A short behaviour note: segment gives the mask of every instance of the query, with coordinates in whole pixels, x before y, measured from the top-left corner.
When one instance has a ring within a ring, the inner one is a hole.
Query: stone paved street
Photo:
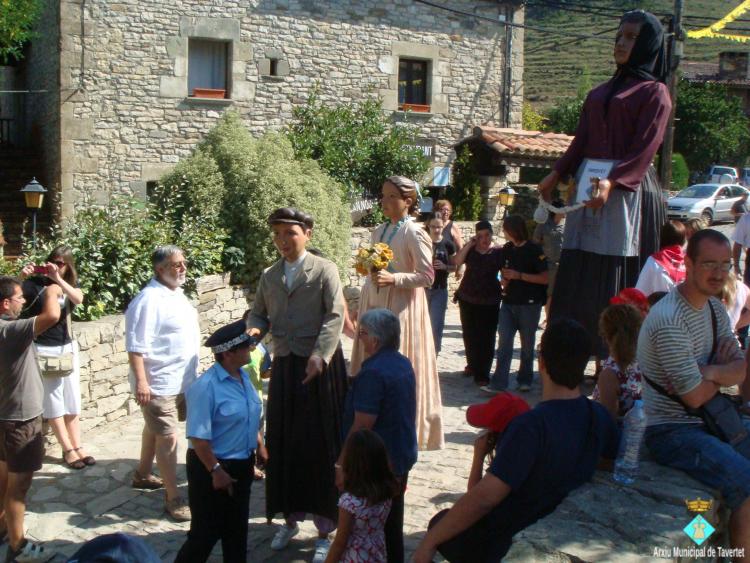
[[[174,523],[162,513],[163,491],[143,492],[130,489],[129,478],[138,458],[142,420],[139,413],[90,430],[84,438],[88,451],[98,459],[97,466],[80,471],[69,470],[59,463],[60,452],[50,447],[44,468],[36,474],[31,491],[26,522],[29,537],[47,542],[68,557],[85,541],[98,535],[119,531],[145,537],[166,563],[172,561],[184,540],[187,524]],[[451,505],[465,489],[471,457],[471,445],[475,432],[465,421],[465,406],[488,398],[469,380],[462,377],[464,358],[457,307],[451,306],[446,323],[443,350],[439,360],[443,396],[446,449],[442,451],[420,453],[419,461],[411,473],[406,498],[405,530],[407,551],[412,552],[418,543],[431,516],[440,509]],[[274,552],[268,547],[276,527],[267,525],[263,516],[264,494],[262,483],[255,483],[252,494],[248,561],[311,561],[315,532],[311,522],[304,523],[300,533],[283,553]],[[540,384],[537,379],[528,398],[534,403],[540,398]],[[179,459],[183,462],[186,446],[184,438],[180,444]],[[221,561],[218,545],[210,561]],[[184,464],[180,463],[180,478],[184,484]],[[345,347],[350,348],[352,342],[345,338]],[[61,555],[53,561],[65,561]]]

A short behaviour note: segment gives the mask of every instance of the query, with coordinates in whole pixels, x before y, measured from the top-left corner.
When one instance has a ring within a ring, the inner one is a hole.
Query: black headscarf
[[[637,23],[641,25],[639,33],[627,62],[618,66],[613,79],[612,87],[605,100],[605,113],[607,112],[611,98],[619,91],[622,85],[628,77],[632,77],[645,80],[664,82],[667,74],[667,61],[663,27],[657,17],[650,13],[642,10],[633,10],[624,14],[620,21],[620,26],[624,23]]]

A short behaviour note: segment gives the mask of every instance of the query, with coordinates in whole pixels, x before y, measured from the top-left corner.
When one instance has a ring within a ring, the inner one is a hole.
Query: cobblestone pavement
[[[173,522],[163,512],[163,491],[142,492],[130,488],[130,474],[136,465],[139,454],[142,419],[139,413],[90,430],[83,438],[88,452],[97,458],[97,465],[78,472],[65,468],[59,462],[60,451],[50,447],[42,470],[36,473],[30,493],[26,519],[27,535],[61,552],[53,561],[64,561],[84,542],[98,535],[119,531],[145,537],[166,563],[172,562],[184,539],[188,525]],[[457,309],[451,305],[447,315],[442,352],[439,358],[446,448],[442,451],[420,452],[418,464],[411,471],[406,499],[405,531],[407,552],[412,553],[423,535],[427,522],[438,510],[449,506],[464,492],[471,459],[471,445],[476,432],[465,422],[465,410],[469,404],[487,399],[471,380],[463,377],[464,355]],[[267,526],[264,515],[264,491],[262,482],[255,482],[252,492],[248,561],[311,561],[316,530],[310,521],[304,523],[299,534],[283,552],[273,552],[268,546],[277,526]],[[183,436],[179,446],[179,476],[186,496],[184,461],[186,443]],[[540,400],[540,383],[536,374],[534,385],[527,397],[532,403]],[[217,545],[210,561],[221,561],[220,549]],[[512,369],[517,369],[519,340]],[[347,354],[352,342],[344,338]],[[516,385],[511,375],[511,389]]]

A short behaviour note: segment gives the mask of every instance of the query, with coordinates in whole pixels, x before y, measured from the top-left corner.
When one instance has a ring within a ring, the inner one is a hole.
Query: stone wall
[[[453,157],[452,144],[478,124],[509,122],[510,126],[521,126],[523,29],[514,28],[511,84],[506,84],[505,46],[508,37],[502,24],[471,18],[407,0],[329,0],[321,3],[308,0],[221,0],[213,3],[202,0],[106,0],[60,0],[61,88],[82,85],[74,97],[63,99],[61,139],[65,168],[62,172],[63,213],[70,213],[85,193],[104,201],[112,191],[144,195],[147,182],[156,180],[183,158],[228,109],[237,110],[254,133],[283,128],[291,119],[293,107],[304,102],[315,89],[324,102],[347,103],[380,96],[395,121],[407,117],[397,110],[398,57],[410,57],[429,61],[428,93],[431,99],[431,114],[408,113],[408,120],[418,126],[421,136],[435,142],[435,166],[445,166]],[[188,44],[191,37],[213,38],[230,44],[230,100],[198,100],[187,97]],[[456,0],[450,7],[498,20],[513,13],[514,22],[523,23],[523,9],[488,1]],[[271,60],[276,61],[277,76],[268,76]],[[504,107],[511,108],[508,116],[503,115]]]
[[[120,418],[138,409],[128,384],[128,359],[124,341],[125,324],[124,315],[113,315],[91,322],[74,323],[73,331],[81,351],[81,392],[83,405],[82,424],[85,429]],[[198,294],[194,302],[199,314],[202,340],[218,328],[233,320],[240,319],[248,307],[248,290],[228,285],[228,276],[209,276],[199,281]],[[201,346],[201,367],[206,369],[213,361],[209,349]]]

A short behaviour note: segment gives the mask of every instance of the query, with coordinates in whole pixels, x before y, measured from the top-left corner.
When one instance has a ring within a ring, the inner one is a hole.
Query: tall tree
[[[22,49],[24,44],[33,37],[33,27],[41,11],[41,0],[0,0],[0,64],[6,64],[12,59],[22,59]]]
[[[691,83],[682,79],[678,86],[676,117],[675,150],[683,154],[692,170],[701,170],[713,163],[744,164],[750,145],[750,122],[742,107],[741,99],[730,94],[725,86],[711,83]]]

